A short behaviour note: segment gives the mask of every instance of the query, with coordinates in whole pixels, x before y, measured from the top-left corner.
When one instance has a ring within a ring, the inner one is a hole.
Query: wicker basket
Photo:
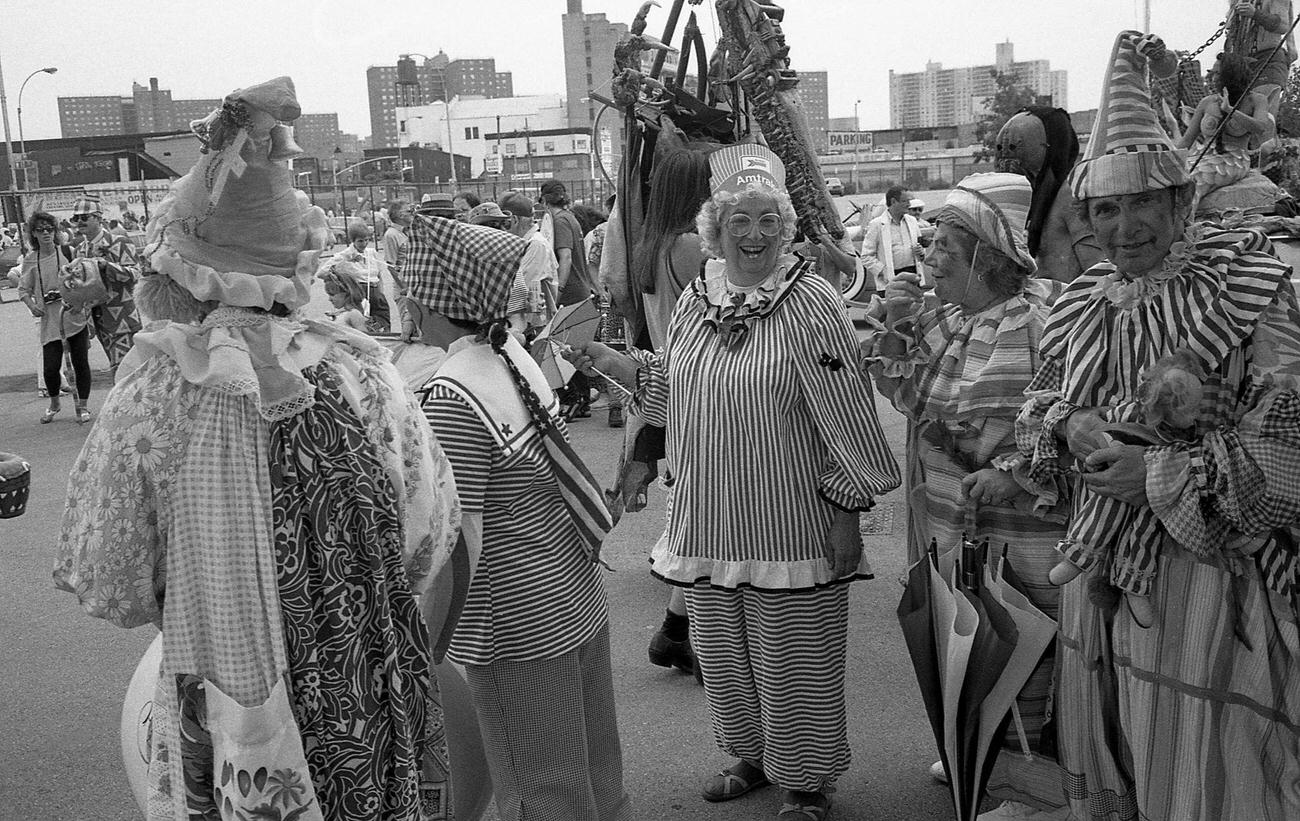
[[[30,490],[31,473],[29,464],[16,455],[0,452],[0,519],[17,517],[25,512]]]

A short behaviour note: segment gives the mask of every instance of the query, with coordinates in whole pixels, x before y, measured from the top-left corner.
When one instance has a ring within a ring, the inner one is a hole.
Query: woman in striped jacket
[[[795,219],[780,160],[761,146],[728,146],[710,155],[712,195],[699,212],[698,228],[708,250],[724,259],[711,261],[678,301],[662,351],[624,356],[594,342],[572,357],[577,365],[597,368],[635,390],[633,409],[653,424],[666,426],[669,457],[677,472],[667,531],[651,554],[654,575],[685,590],[693,644],[703,676],[715,736],[722,750],[740,760],[706,782],[702,795],[709,801],[731,800],[772,782],[784,789],[780,820],[817,821],[827,814],[830,788],[849,765],[844,688],[849,582],[872,577],[858,530],[859,513],[900,480],[876,417],[870,384],[856,363],[856,339],[838,292],[794,257],[780,255],[794,235]]]
[[[1063,535],[1069,499],[1055,480],[1040,484],[1029,479],[1024,460],[1018,457],[1013,427],[1026,389],[1039,366],[1038,348],[1050,305],[1061,287],[1051,280],[1030,278],[1036,267],[1027,245],[1025,227],[1033,192],[1027,179],[1017,173],[974,174],[961,181],[939,211],[934,241],[925,262],[935,281],[935,295],[924,300],[917,275],[903,273],[891,281],[875,311],[875,329],[863,340],[862,352],[878,387],[909,420],[908,477],[910,512],[908,562],[917,562],[933,537],[944,551],[959,544],[964,530],[973,538],[1007,546],[1008,556],[1035,606],[1055,619],[1060,593],[1047,576],[1058,557],[1054,549]],[[1029,811],[1021,799],[1049,812],[1065,805],[1058,769],[1049,756],[1038,755],[1030,762],[1018,754],[1001,756],[990,782],[990,794],[1014,805],[1001,808],[1004,813]],[[1027,742],[1038,752],[1055,749],[1054,738],[1041,738],[1051,689],[1054,653],[1047,652],[1016,699]],[[940,762],[931,769],[936,778],[946,777]]]

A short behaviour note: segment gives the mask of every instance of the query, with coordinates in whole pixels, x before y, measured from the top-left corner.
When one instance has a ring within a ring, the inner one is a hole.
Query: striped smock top
[[[856,337],[838,293],[793,257],[783,259],[772,276],[751,293],[739,292],[728,285],[723,264],[714,260],[683,294],[669,326],[665,348],[657,354],[633,352],[643,366],[632,408],[652,424],[666,426],[669,458],[677,471],[667,531],[652,553],[653,573],[668,582],[688,585],[703,582],[722,588],[804,589],[871,576],[865,556],[856,573],[835,580],[822,550],[836,509],[869,510],[874,497],[899,485],[899,472],[878,423],[872,389],[858,362]]]
[[[431,382],[424,404],[425,415],[452,465],[464,517],[482,516],[482,552],[447,654],[454,663],[483,665],[498,661],[526,661],[558,657],[584,643],[607,623],[607,603],[598,568],[588,557],[587,550],[564,505],[540,437],[534,435],[507,454],[466,399],[436,379]],[[449,357],[463,344],[474,344],[467,339],[450,346]],[[502,390],[517,390],[506,376]],[[567,439],[562,419],[556,422]],[[557,410],[552,396],[550,412]]]

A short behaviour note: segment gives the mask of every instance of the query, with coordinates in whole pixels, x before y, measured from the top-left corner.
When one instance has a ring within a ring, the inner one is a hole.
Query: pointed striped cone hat
[[[1137,41],[1143,36],[1137,31],[1123,31],[1116,38],[1103,88],[1096,121],[1084,156],[1074,168],[1069,177],[1070,191],[1078,199],[1136,193],[1182,185],[1190,181],[1185,153],[1176,147],[1159,124],[1152,104],[1146,76],[1146,58],[1137,51]]]

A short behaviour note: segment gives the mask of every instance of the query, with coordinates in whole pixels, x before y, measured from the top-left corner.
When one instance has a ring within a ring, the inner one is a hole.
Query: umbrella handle
[[[612,377],[597,368],[588,366],[590,370],[599,376],[603,378],[620,392],[629,397],[633,397],[633,391],[623,385]],[[572,347],[565,343],[556,340],[552,338],[546,341],[559,351],[564,352],[571,351]]]
[[[977,529],[978,509],[978,502],[971,504],[964,505],[964,528],[971,541],[978,541]]]
[[[1021,749],[1026,761],[1032,762],[1034,757],[1029,745],[1025,728],[1019,710],[1018,705],[1013,701],[1011,708],[1011,713],[1021,747]]]

